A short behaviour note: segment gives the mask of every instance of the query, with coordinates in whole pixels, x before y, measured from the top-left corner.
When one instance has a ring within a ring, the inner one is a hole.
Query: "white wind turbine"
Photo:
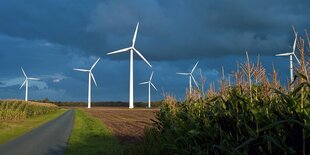
[[[299,64],[300,64],[300,62],[295,53],[297,39],[297,35],[298,35],[296,32],[295,36],[295,40],[293,46],[293,51],[288,53],[275,54],[277,55],[275,56],[289,56],[290,60],[290,79],[292,83],[294,79],[293,72],[293,55]]]
[[[26,79],[25,80],[21,86],[20,89],[25,85],[26,92],[25,93],[25,101],[28,101],[28,81],[31,80],[40,80],[38,78],[34,78],[28,77],[22,67],[21,69],[22,71],[24,76],[25,76]]]
[[[189,89],[191,95],[192,87],[192,79],[197,87],[198,87],[198,85],[193,75],[193,73],[199,62],[198,60],[197,62],[193,68],[192,69],[190,73],[176,73],[176,74],[189,76]]]
[[[88,108],[91,108],[91,81],[92,79],[94,83],[97,87],[97,85],[96,81],[92,72],[92,70],[98,62],[100,59],[99,57],[97,60],[92,66],[89,70],[84,69],[80,69],[74,68],[73,70],[84,72],[88,72],[89,77],[88,86]]]
[[[153,71],[150,77],[149,81],[144,82],[140,83],[141,85],[148,84],[148,108],[151,108],[151,85],[157,92],[157,89],[153,83],[151,82],[153,75]]]
[[[112,52],[107,53],[107,55],[109,55],[119,53],[130,51],[130,78],[129,95],[129,107],[130,109],[134,107],[133,102],[133,71],[133,55],[134,51],[151,67],[152,67],[151,65],[144,57],[135,47],[135,43],[137,35],[138,28],[139,26],[139,22],[138,22],[136,27],[132,42],[132,46],[127,48],[122,49]]]

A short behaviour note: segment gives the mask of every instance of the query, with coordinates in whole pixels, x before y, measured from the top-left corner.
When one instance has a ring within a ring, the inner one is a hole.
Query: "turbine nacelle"
[[[145,58],[135,47],[135,43],[136,39],[139,26],[139,22],[138,22],[136,27],[132,42],[132,46],[127,48],[122,49],[115,51],[107,53],[107,55],[110,55],[124,52],[131,51],[131,50],[137,53],[151,68],[152,66]]]
[[[100,59],[99,57],[96,62],[93,64],[89,70],[85,69],[74,68],[73,70],[74,70],[82,72],[88,72],[89,76],[88,85],[88,108],[91,108],[91,81],[93,81],[96,87],[97,85],[96,81],[92,72],[93,69],[96,65]]]
[[[294,42],[293,47],[293,51],[291,52],[278,54],[274,55],[276,56],[289,56],[293,55],[297,61],[299,65],[300,63],[300,62],[298,58],[295,53],[296,45],[297,43],[297,39],[298,33],[296,33]]]
[[[136,27],[132,41],[132,43],[131,47],[126,48],[111,52],[107,53],[107,55],[110,55],[125,52],[130,51],[130,62],[129,60],[130,65],[129,78],[130,79],[129,86],[129,109],[135,108],[134,107],[134,92],[133,69],[133,56],[134,52],[138,54],[144,61],[146,63],[151,67],[153,66],[144,58],[144,57],[135,47],[136,37],[137,39],[137,34],[139,26],[139,22],[138,22]]]
[[[157,92],[157,89],[153,83],[152,84],[153,71],[152,74],[150,76],[149,81],[143,82],[139,84],[142,85],[148,84],[148,108],[151,108],[151,85]]]
[[[138,54],[151,68],[152,66],[145,58],[136,48],[132,47],[127,47],[129,48],[126,48],[112,52],[107,53],[107,55],[110,55],[124,52],[131,51],[132,50]]]
[[[153,83],[151,82],[153,75],[153,71],[150,77],[149,81],[138,83],[141,85],[149,84],[150,85],[157,91],[157,89]]]
[[[276,54],[276,56],[289,56],[290,60],[289,58],[290,66],[290,77],[292,83],[294,79],[293,72],[293,56],[294,56],[300,66],[300,62],[298,58],[295,53],[296,46],[297,42],[297,37],[298,33],[295,33],[295,38],[293,46],[293,51],[291,52],[286,53]]]
[[[198,85],[193,75],[193,73],[197,66],[199,62],[198,60],[195,65],[192,69],[190,73],[176,73],[176,74],[190,76],[191,80],[192,78],[194,82],[197,87],[198,87]]]
[[[24,85],[26,90],[25,91],[25,101],[28,101],[28,81],[31,80],[41,80],[37,78],[28,77],[23,68],[21,67],[22,72],[25,77],[25,79],[23,83],[19,89],[21,89]]]
[[[25,79],[20,88],[18,89],[20,89],[25,85],[28,80],[39,80],[41,79],[37,78],[28,77],[25,72],[23,68],[21,68],[22,72],[25,77]]]
[[[93,82],[94,82],[95,86],[97,86],[97,85],[96,81],[92,72],[93,69],[96,65],[100,59],[99,57],[97,60],[92,66],[89,70],[85,69],[76,68],[72,69],[77,71],[84,72],[88,72],[89,73],[91,77]]]

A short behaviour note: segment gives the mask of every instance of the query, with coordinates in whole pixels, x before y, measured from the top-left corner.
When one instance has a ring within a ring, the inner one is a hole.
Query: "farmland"
[[[126,144],[141,142],[143,138],[144,132],[145,127],[151,126],[153,122],[150,120],[155,119],[155,113],[158,112],[158,109],[152,109],[138,108],[131,110],[127,108],[119,108],[105,107],[99,108],[100,107],[96,108],[88,109],[84,109],[82,110],[90,114],[94,117],[98,118],[112,131],[113,135],[117,137],[121,143]]]
[[[139,148],[143,140],[144,135],[144,131],[146,127],[150,127],[152,123],[151,119],[155,119],[155,112],[158,112],[158,109],[147,109],[141,108],[129,110],[128,108],[114,107],[97,107],[89,109],[83,108],[79,108],[69,107],[75,109],[75,118],[74,127],[69,140],[69,144],[67,150],[67,154],[140,154],[139,149],[135,149],[138,147]]]

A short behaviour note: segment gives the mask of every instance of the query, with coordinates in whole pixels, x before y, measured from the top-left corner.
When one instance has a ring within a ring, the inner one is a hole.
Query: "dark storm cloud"
[[[168,1],[162,0],[139,0],[127,1],[117,0],[93,1],[85,0],[76,1],[70,0],[49,0],[45,1],[35,0],[22,1],[18,0],[0,1],[0,33],[11,36],[29,39],[41,39],[54,43],[72,47],[101,56],[110,51],[129,46],[131,41],[136,22],[141,22],[137,43],[137,47],[150,59],[159,61],[164,60],[189,59],[205,57],[216,57],[228,55],[241,55],[246,50],[265,55],[274,55],[275,51],[286,50],[291,43],[293,34],[291,30],[291,25],[295,25],[299,31],[310,27],[308,20],[310,16],[310,10],[306,7],[310,5],[308,0],[293,1],[289,0],[261,1],[233,0],[208,1],[202,0],[195,1],[175,0]],[[114,57],[124,59],[124,56]]]
[[[53,100],[86,101],[87,97],[87,75],[82,73],[73,71],[72,67],[89,68],[98,57],[103,57],[93,71],[99,87],[92,87],[93,101],[112,100],[128,101],[129,71],[128,53],[110,56],[105,56],[107,52],[130,46],[136,23],[140,20],[140,26],[136,46],[151,63],[154,68],[150,68],[142,61],[134,61],[135,100],[143,101],[147,99],[146,87],[137,84],[148,79],[152,71],[154,71],[154,83],[159,90],[152,95],[157,100],[162,99],[162,91],[176,94],[178,99],[183,97],[185,90],[188,86],[188,78],[174,74],[189,71],[199,59],[200,62],[194,75],[199,82],[199,68],[207,79],[206,88],[212,81],[216,83],[221,76],[221,67],[225,66],[225,72],[229,73],[236,68],[236,61],[243,62],[245,57],[245,51],[248,50],[254,61],[258,53],[262,55],[261,59],[269,72],[273,61],[283,82],[286,78],[288,65],[287,58],[276,58],[272,56],[276,53],[290,50],[293,40],[292,24],[300,32],[310,27],[310,9],[310,0],[281,0],[265,1],[255,0],[251,1],[245,0],[197,0],[193,1],[179,0],[83,0],[1,0],[0,5],[0,74],[0,98],[23,98],[24,90],[18,89],[23,81],[23,76],[19,67],[23,67],[29,75],[42,78],[41,82],[33,82],[29,93],[31,99],[40,99],[47,97]],[[135,59],[140,59],[136,54]]]
[[[45,1],[35,0],[9,0],[9,1],[0,1],[0,17],[1,21],[0,28],[1,33],[12,36],[35,40],[36,39],[40,39],[59,44],[76,47],[88,51],[95,51],[98,45],[104,43],[103,37],[93,33],[84,31],[86,26],[92,9],[96,7],[96,1],[80,0],[79,2],[71,0],[49,0]]]
[[[291,42],[293,34],[291,30],[291,25],[295,25],[302,30],[310,26],[307,20],[310,15],[306,4],[310,2],[302,1],[293,4],[291,1],[275,1],[269,2],[236,0],[238,1],[151,1],[141,1],[137,0],[128,2],[120,1],[112,1],[99,3],[91,18],[91,22],[88,26],[88,31],[100,32],[104,32],[109,45],[117,49],[130,44],[135,24],[128,24],[137,21],[141,21],[140,32],[138,38],[137,45],[151,60],[170,60],[220,56],[229,55],[238,55],[243,54],[245,50],[266,55],[272,55],[276,51],[286,49]],[[130,25],[124,32],[124,25]],[[109,46],[105,48],[110,50]]]

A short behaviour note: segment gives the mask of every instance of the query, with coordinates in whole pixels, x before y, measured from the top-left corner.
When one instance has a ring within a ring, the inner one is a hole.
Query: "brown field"
[[[127,144],[139,142],[142,140],[144,133],[144,127],[149,126],[153,123],[151,119],[155,119],[155,113],[159,110],[157,109],[153,109],[137,108],[129,110],[128,108],[122,108],[116,107],[118,108],[110,107],[94,107],[96,108],[86,109],[88,108],[83,108],[83,110],[89,113],[93,116],[98,118],[106,125],[107,125],[114,135],[119,139],[122,144]]]

